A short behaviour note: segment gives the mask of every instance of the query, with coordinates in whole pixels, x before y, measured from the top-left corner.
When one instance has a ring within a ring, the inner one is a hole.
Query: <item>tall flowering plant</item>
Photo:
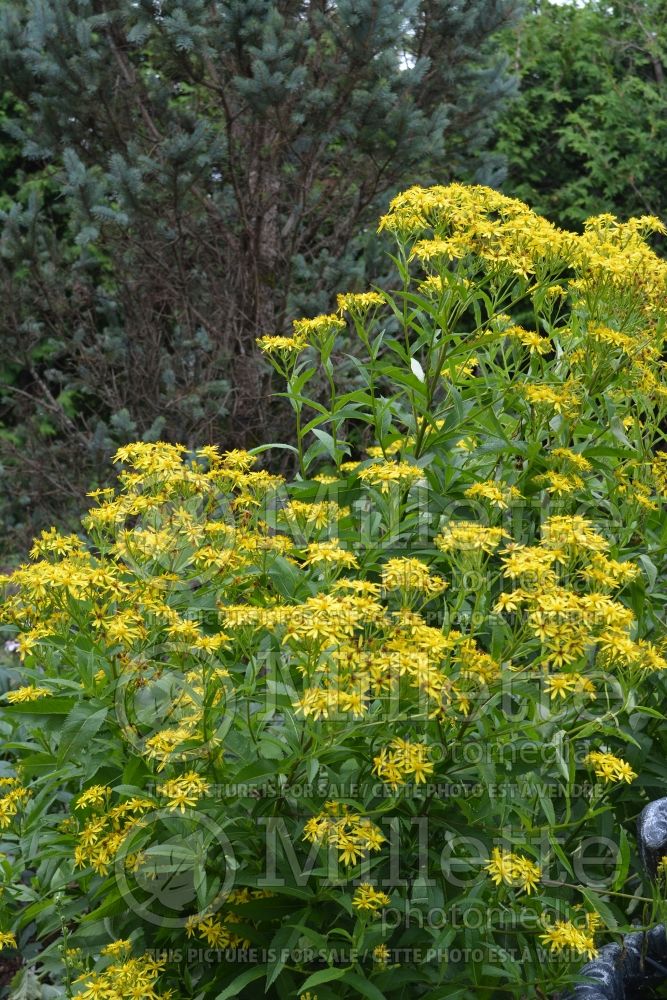
[[[667,656],[663,626],[667,460],[662,449],[667,392],[662,355],[667,315],[667,269],[645,240],[664,229],[657,219],[591,219],[582,235],[562,232],[518,202],[485,188],[455,186],[408,190],[396,199],[379,226],[393,238],[396,288],[341,295],[334,311],[260,340],[295,413],[295,476],[290,482],[261,469],[257,453],[140,443],[119,450],[119,489],[98,491],[79,535],[43,532],[26,563],[7,580],[4,615],[18,658],[0,717],[6,740],[2,766],[2,944],[24,960],[13,987],[45,996],[224,998],[236,996],[413,998],[546,997],[566,988],[602,942],[665,916],[660,889],[641,882],[632,825],[646,799],[664,792],[664,715]],[[357,383],[339,386],[337,368],[348,348]],[[326,403],[307,394],[314,382],[328,387]]]

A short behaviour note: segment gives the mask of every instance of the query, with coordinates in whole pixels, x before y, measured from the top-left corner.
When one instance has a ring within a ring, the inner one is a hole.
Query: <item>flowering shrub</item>
[[[661,449],[667,395],[662,349],[667,319],[667,268],[644,242],[658,220],[592,219],[581,236],[559,231],[522,205],[487,189],[456,186],[409,190],[396,199],[380,227],[395,236],[397,288],[340,296],[338,312],[295,323],[294,334],[263,337],[262,348],[282,378],[296,418],[297,477],[290,483],[257,467],[257,454],[141,442],[119,450],[120,489],[97,492],[80,536],[43,532],[25,565],[8,580],[4,615],[21,657],[1,718],[5,738],[0,817],[4,843],[1,941],[30,963],[20,975],[46,996],[218,998],[264,995],[279,997],[545,997],[575,981],[578,967],[605,941],[660,917],[660,896],[636,874],[632,822],[646,800],[665,790],[664,498],[667,491],[667,459]],[[339,395],[335,368],[348,325],[357,337],[358,386]],[[307,397],[308,384],[319,371],[331,391],[328,407]]]

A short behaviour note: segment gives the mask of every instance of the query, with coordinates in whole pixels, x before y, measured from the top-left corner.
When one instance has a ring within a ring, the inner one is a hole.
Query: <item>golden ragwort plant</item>
[[[337,312],[295,322],[292,334],[262,337],[261,348],[282,379],[296,419],[295,478],[288,482],[258,467],[258,454],[203,447],[193,455],[174,443],[136,443],[118,450],[119,488],[97,491],[80,535],[43,532],[26,563],[7,579],[4,618],[19,654],[3,710],[1,944],[17,948],[27,963],[18,978],[46,996],[94,998],[361,997],[413,998],[545,997],[573,982],[583,962],[633,923],[648,927],[660,916],[662,889],[643,882],[634,856],[633,821],[644,803],[665,789],[665,681],[664,606],[667,385],[662,357],[667,317],[667,269],[645,240],[663,228],[656,219],[591,218],[582,236],[560,231],[519,203],[483,187],[454,186],[410,189],[395,199],[379,227],[395,239],[396,288],[339,296]],[[355,381],[341,389],[336,370],[352,336]],[[317,380],[328,388],[328,404],[306,394]]]

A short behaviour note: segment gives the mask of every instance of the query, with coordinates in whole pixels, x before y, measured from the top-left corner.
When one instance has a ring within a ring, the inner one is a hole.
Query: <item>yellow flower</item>
[[[566,495],[584,487],[584,482],[580,476],[576,474],[571,474],[567,475],[553,471],[549,471],[543,475],[535,478],[535,482],[541,484],[550,493],[559,496]]]
[[[257,339],[256,343],[264,354],[271,354],[290,355],[297,354],[307,347],[306,337],[300,336],[291,337],[279,335],[266,335]]]
[[[351,552],[342,548],[336,540],[323,542],[316,542],[307,546],[306,555],[303,559],[303,565],[307,566],[322,563],[329,563],[344,567],[355,567],[359,565],[356,556]]]
[[[109,786],[103,785],[93,785],[84,791],[78,798],[75,805],[75,809],[82,809],[92,805],[105,805],[108,798],[111,794],[112,790]]]
[[[429,748],[421,743],[407,741],[397,738],[390,743],[388,748],[383,748],[373,761],[373,772],[382,780],[395,789],[400,785],[404,785],[408,776],[413,776],[416,784],[425,783],[427,778],[433,773],[434,765],[429,759]]]
[[[540,941],[549,946],[550,950],[557,954],[569,951],[592,958],[596,956],[597,952],[592,931],[587,928],[583,929],[577,928],[571,921],[557,921],[540,936]]]
[[[111,943],[102,947],[99,954],[106,955],[110,955],[114,957],[118,957],[131,951],[131,943],[129,939],[119,939]]]
[[[521,494],[517,488],[509,485],[501,480],[488,480],[484,482],[477,483],[465,490],[465,496],[471,498],[481,498],[489,501],[492,505],[497,507],[502,510],[507,509],[511,503],[522,499]]]
[[[427,566],[416,558],[395,558],[387,561],[382,567],[382,577],[383,585],[387,590],[398,589],[406,591],[415,590],[431,595],[441,592],[448,586],[447,582],[437,575],[430,574]]]
[[[567,448],[556,448],[551,451],[550,455],[555,458],[570,464],[575,467],[578,471],[585,472],[590,471],[592,467],[590,462],[582,455]]]
[[[608,548],[609,544],[595,529],[589,520],[580,515],[558,516],[554,515],[546,520],[542,528],[543,544],[552,549],[566,549],[574,553],[587,552],[602,552]]]
[[[544,384],[527,384],[521,387],[521,392],[529,403],[536,406],[543,406],[551,408],[557,413],[569,417],[573,416],[577,411],[580,404],[580,396],[578,388],[575,382],[571,380],[563,384],[555,386]]]
[[[545,689],[550,695],[551,701],[560,698],[565,700],[570,693],[586,693],[590,698],[595,699],[595,689],[593,685],[589,680],[578,673],[559,673],[550,675],[545,682]]]
[[[469,435],[460,439],[456,443],[455,447],[463,451],[474,451],[478,446],[478,440],[474,435]]]
[[[224,948],[228,946],[230,942],[230,935],[228,930],[220,920],[213,916],[209,916],[204,919],[200,920],[197,925],[197,932],[211,947],[220,948]]]
[[[337,304],[339,313],[349,312],[353,316],[364,316],[371,310],[382,306],[386,303],[384,297],[378,292],[371,291],[362,293],[351,293],[339,294],[337,297]]]
[[[391,901],[390,897],[384,892],[376,890],[368,883],[363,883],[357,887],[353,896],[352,904],[354,908],[362,912],[366,911],[372,914],[376,914],[380,910],[385,907],[390,905]]]
[[[323,528],[350,511],[339,508],[338,504],[332,501],[314,502],[304,502],[293,499],[282,508],[280,514],[289,522],[311,523],[317,528]]]
[[[542,876],[541,868],[528,859],[520,855],[504,851],[499,848],[493,848],[489,862],[484,867],[489,873],[493,882],[497,885],[505,884],[519,889],[529,895],[536,887]]]
[[[210,783],[201,777],[194,771],[190,771],[181,777],[169,780],[157,788],[158,793],[169,799],[168,808],[175,811],[180,810],[183,814],[187,807],[195,806],[198,801],[210,788]]]
[[[503,528],[487,527],[476,522],[460,521],[458,522],[451,522],[435,537],[434,542],[439,549],[446,553],[454,551],[478,551],[490,554],[498,548],[504,535]]]
[[[29,793],[27,789],[21,787],[18,779],[13,778],[3,779],[2,785],[12,785],[10,791],[3,795],[0,799],[0,829],[5,829],[9,827],[12,819],[16,816],[19,810],[26,802],[29,798]]]
[[[381,968],[385,968],[388,964],[391,956],[389,949],[385,944],[379,944],[372,949],[373,962]]]
[[[296,336],[302,338],[306,341],[319,340],[325,339],[342,331],[347,327],[345,321],[335,314],[323,314],[310,319],[300,319],[292,321]]]
[[[479,358],[474,355],[465,361],[455,365],[445,366],[440,373],[442,378],[452,380],[471,378],[474,374],[476,369],[479,364]]]
[[[509,593],[501,593],[498,597],[497,601],[493,608],[494,614],[499,614],[503,612],[513,612],[519,609],[523,600],[525,600],[525,592],[519,589]]]
[[[390,463],[374,464],[358,470],[358,475],[361,480],[369,485],[378,487],[382,493],[389,493],[393,485],[406,488],[424,478],[423,470],[407,462]]]
[[[610,753],[597,751],[591,751],[584,759],[584,763],[592,767],[596,776],[600,778],[606,783],[624,782],[629,784],[638,776],[626,761]]]
[[[517,325],[513,325],[503,331],[505,336],[518,341],[524,346],[528,348],[530,354],[535,353],[539,355],[543,355],[549,352],[553,346],[549,338],[545,337],[534,331],[527,331],[522,327]]]
[[[309,819],[305,824],[303,836],[306,841],[335,847],[339,854],[339,862],[348,865],[353,865],[369,851],[378,851],[386,839],[377,826],[357,813],[352,812],[343,804],[328,801],[323,812]]]
[[[26,685],[6,693],[7,701],[12,704],[17,703],[31,702],[50,695],[51,691],[47,688],[30,685]]]
[[[140,958],[133,958],[126,954],[122,957],[112,952],[106,952],[103,948],[103,953],[109,954],[118,959],[100,972],[92,971],[84,973],[75,981],[83,985],[83,991],[76,995],[84,1000],[149,1000],[167,1000],[174,995],[170,991],[158,993],[154,986],[164,963],[155,960],[146,955]],[[127,942],[118,942],[123,945]]]

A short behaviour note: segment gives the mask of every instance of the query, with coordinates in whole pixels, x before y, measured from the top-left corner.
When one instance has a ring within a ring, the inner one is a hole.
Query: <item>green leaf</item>
[[[614,914],[607,904],[602,900],[598,894],[591,889],[582,887],[580,891],[591,907],[595,911],[600,915],[607,929],[613,930],[618,926],[618,922]]]
[[[291,952],[301,935],[300,928],[291,925],[287,925],[280,928],[272,938],[269,950],[274,953],[274,958],[269,961],[268,965],[265,989],[266,993],[287,963]],[[297,917],[298,913],[293,914]]]
[[[71,711],[74,705],[78,704],[77,699],[61,697],[46,697],[33,702],[18,703],[10,705],[2,709],[10,716],[16,714],[28,716],[57,715],[66,715]]]
[[[630,863],[630,848],[627,833],[621,826],[619,836],[620,861],[615,879],[612,888],[616,891],[622,890],[628,875]]]
[[[92,712],[90,704],[76,705],[65,722],[63,728],[58,750],[58,758],[59,764],[63,763],[88,744],[101,728],[107,716],[109,710],[105,707]]]
[[[242,989],[250,983],[259,979],[264,975],[267,967],[263,964],[250,969],[246,970],[234,979],[231,984],[215,997],[214,1000],[231,1000],[231,998],[238,997]]]
[[[321,970],[313,974],[305,981],[301,987],[301,991],[303,992],[316,986],[329,982],[342,979],[346,974],[347,970],[343,968],[335,967]]]
[[[386,1000],[385,994],[380,991],[375,985],[356,973],[352,972],[347,972],[343,978],[343,981],[353,986],[361,995],[369,998],[369,1000]]]

